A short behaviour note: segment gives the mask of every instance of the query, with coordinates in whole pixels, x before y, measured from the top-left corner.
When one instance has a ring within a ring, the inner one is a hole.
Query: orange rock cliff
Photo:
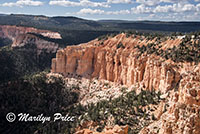
[[[0,25],[0,37],[3,38],[7,38],[11,40],[12,40],[12,48],[18,47],[22,47],[26,45],[29,45],[34,44],[34,45],[37,49],[38,56],[44,49],[47,53],[56,53],[56,52],[59,48],[59,44],[57,43],[42,39],[35,35],[34,34],[42,35],[42,36],[55,39],[61,39],[61,35],[59,33],[46,30],[40,30],[35,28],[29,27],[23,27],[4,25]]]
[[[6,37],[12,40],[14,40],[17,36],[26,34],[27,33],[35,33],[40,34],[46,37],[57,39],[61,39],[61,35],[60,34],[56,32],[52,32],[47,30],[40,30],[35,28],[29,27],[14,26],[4,25],[0,25],[0,37],[6,38],[4,37]]]
[[[86,77],[103,79],[111,81],[116,82],[130,86],[130,85],[139,84],[143,87],[150,90],[155,89],[160,91],[165,92],[171,89],[179,82],[182,72],[192,69],[192,64],[187,64],[183,63],[175,64],[173,61],[167,60],[155,55],[141,55],[138,59],[138,53],[135,47],[138,45],[140,46],[151,43],[155,42],[155,40],[149,40],[143,39],[142,41],[139,37],[133,38],[131,37],[127,38],[125,34],[120,34],[116,36],[103,41],[94,40],[86,44],[82,44],[78,46],[69,46],[63,50],[59,50],[57,53],[56,58],[52,60],[52,72],[63,73],[70,73],[75,74]],[[178,38],[173,40],[169,39],[160,43],[160,46],[162,46],[162,49],[166,49],[166,46],[171,47],[181,44],[181,39]],[[117,48],[117,45],[122,43],[124,48]],[[183,68],[179,66],[185,66]]]
[[[88,78],[94,78],[103,79],[118,83],[128,85],[126,86],[136,85],[148,90],[154,90],[160,91],[167,96],[165,104],[169,106],[165,112],[162,110],[158,111],[159,115],[156,121],[141,130],[140,134],[157,134],[155,133],[164,134],[200,134],[200,119],[199,115],[200,109],[200,65],[199,63],[184,61],[180,62],[176,62],[169,58],[164,58],[154,53],[149,54],[148,52],[140,53],[138,49],[149,44],[157,44],[154,49],[156,49],[162,52],[174,49],[178,46],[182,45],[185,36],[178,36],[174,38],[168,37],[162,40],[160,40],[156,37],[152,39],[148,39],[142,36],[131,36],[127,37],[123,32],[122,34],[102,40],[97,39],[87,43],[76,46],[69,46],[64,49],[57,52],[56,58],[52,59],[52,73],[73,74]],[[197,42],[198,45],[200,39],[191,39],[191,42]],[[161,108],[164,109],[164,105],[159,104]]]

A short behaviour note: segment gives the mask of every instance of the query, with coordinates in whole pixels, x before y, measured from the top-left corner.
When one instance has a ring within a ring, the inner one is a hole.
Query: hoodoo
[[[174,62],[173,59],[166,59],[163,52],[170,50],[179,45],[184,41],[178,37],[174,39],[167,37],[160,39],[156,38],[149,39],[143,36],[132,36],[128,37],[123,33],[116,36],[100,40],[97,39],[85,44],[81,44],[77,46],[68,46],[63,50],[58,50],[56,57],[52,61],[52,72],[67,74],[67,73],[74,74],[89,78],[96,78],[103,79],[123,84],[130,86],[131,85],[138,84],[144,88],[151,90],[156,89],[165,92],[175,87],[180,81],[181,75],[184,71],[188,71],[195,68],[192,63],[178,62]],[[154,49],[151,53],[149,49]]]
[[[148,126],[143,128],[140,132],[140,134],[148,134],[152,133],[165,134],[183,134],[188,133],[199,134],[200,132],[199,116],[200,108],[200,78],[199,80],[200,72],[200,66],[199,62],[200,52],[200,36],[193,36],[189,35],[185,36],[165,36],[161,37],[157,36],[132,35],[123,33],[115,36],[106,36],[103,38],[94,40],[88,43],[77,45],[79,46],[69,46],[62,50],[58,50],[56,57],[52,61],[52,73],[70,74],[71,76],[76,75],[88,78],[95,78],[102,79],[129,86],[134,85],[140,88],[148,90],[156,90],[167,96],[163,102],[159,104],[157,109],[154,113],[157,119],[157,120],[152,123]]]

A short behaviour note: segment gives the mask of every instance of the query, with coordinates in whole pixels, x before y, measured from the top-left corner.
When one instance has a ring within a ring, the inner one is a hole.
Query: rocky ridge
[[[26,47],[31,48],[32,48],[37,50],[37,55],[40,55],[44,50],[47,53],[56,53],[59,48],[59,44],[58,44],[54,42],[48,41],[40,38],[35,35],[29,34],[25,34],[21,35],[18,35],[18,37],[14,39],[14,40],[12,44],[12,48],[20,48],[28,46]]]
[[[129,87],[133,85],[139,88],[143,88],[149,90],[154,90],[161,91],[166,100],[160,104],[155,112],[155,115],[157,120],[148,126],[143,128],[139,133],[144,134],[156,133],[163,134],[181,134],[192,133],[196,134],[200,133],[199,115],[200,107],[199,98],[200,82],[199,78],[200,74],[200,66],[198,57],[194,60],[196,58],[191,59],[190,55],[195,56],[189,51],[191,50],[195,53],[199,51],[199,47],[193,48],[190,46],[198,46],[200,41],[199,36],[196,38],[192,37],[188,39],[186,36],[167,37],[161,38],[156,37],[149,39],[143,36],[131,35],[133,36],[126,36],[128,35],[123,33],[116,36],[100,40],[94,40],[88,43],[77,46],[69,46],[66,48],[57,52],[56,58],[52,60],[52,73],[61,73],[65,75],[71,74],[81,77],[102,79],[110,81],[115,83],[127,85]],[[191,53],[188,57],[184,58],[175,56],[175,58],[183,58],[182,62],[174,60],[173,50],[179,51],[178,46],[181,50],[185,50],[186,52],[184,56]],[[181,46],[185,45],[189,44],[187,49]],[[172,51],[170,53],[166,51]]]
[[[0,37],[3,38],[7,38],[11,40],[12,40],[12,48],[17,48],[24,47],[27,45],[31,48],[35,48],[37,49],[37,53],[38,55],[43,51],[45,50],[45,52],[50,53],[56,53],[56,52],[59,48],[59,44],[46,40],[43,39],[33,34],[35,34],[52,39],[61,39],[61,35],[59,33],[46,30],[40,30],[35,28],[29,27],[22,27],[5,25],[1,25],[0,28]]]
[[[107,81],[108,80],[102,80],[81,78],[76,76],[70,77],[72,76],[64,77],[59,74],[54,73],[50,73],[49,76],[60,77],[65,81],[66,87],[72,91],[80,93],[79,98],[79,103],[72,107],[65,110],[73,112],[76,111],[77,122],[73,122],[74,130],[71,130],[71,133],[91,133],[93,132],[98,134],[117,133],[127,133],[127,131],[124,131],[125,126],[132,132],[138,132],[142,127],[143,129],[144,124],[148,124],[152,122],[153,113],[157,108],[157,104],[160,100],[157,94],[152,93],[144,91],[140,91],[137,93],[134,92],[136,88],[134,86],[130,87]],[[123,123],[132,124],[132,126],[127,126]],[[148,111],[143,116],[144,112],[142,111]],[[143,96],[142,102],[139,100]],[[130,108],[130,106],[133,102],[133,104]],[[148,99],[148,97],[151,98],[153,99]],[[126,108],[126,112],[124,111]],[[116,124],[114,123],[119,122]]]
[[[52,72],[62,73],[65,74],[70,73],[79,75],[84,77],[91,78],[96,78],[103,79],[114,82],[130,86],[138,84],[137,85],[150,90],[154,90],[153,89],[162,91],[163,93],[175,87],[179,81],[181,77],[181,73],[189,70],[193,67],[193,63],[176,63],[171,60],[166,60],[163,58],[154,54],[145,54],[139,55],[139,51],[136,47],[141,47],[153,43],[160,43],[156,47],[160,49],[165,50],[167,45],[171,48],[180,44],[182,40],[178,38],[174,39],[166,38],[164,42],[156,41],[156,38],[149,40],[143,37],[136,36],[135,38],[131,37],[126,38],[126,34],[120,34],[116,36],[103,41],[94,40],[86,44],[82,44],[78,46],[69,46],[66,48],[57,52],[56,58],[52,60]]]
[[[46,37],[57,39],[61,39],[61,35],[59,33],[46,30],[40,30],[32,27],[28,27],[14,26],[4,25],[0,25],[0,37],[4,37],[4,38],[6,37],[12,40],[13,40],[19,35],[23,35],[27,33],[37,33],[42,35]]]
[[[56,54],[57,50],[61,48],[61,46],[58,42],[61,40],[58,38],[61,38],[59,33],[49,31],[45,30],[41,30],[29,27],[22,27],[14,26],[2,25],[4,26],[0,26],[0,40],[2,45],[3,43],[3,47],[1,47],[1,60],[2,66],[0,66],[2,71],[0,79],[0,81],[7,81],[11,79],[18,79],[19,77],[23,77],[24,75],[28,75],[32,73],[44,70],[50,67],[51,65],[51,60]]]
[[[85,106],[92,103],[97,103],[98,101],[105,100],[109,100],[109,98],[116,98],[122,95],[123,93],[122,89],[126,89],[126,92],[130,92],[133,88],[135,88],[134,86],[128,87],[124,85],[119,84],[105,80],[92,79],[88,79],[83,77],[82,78],[75,76],[71,77],[73,76],[64,77],[61,75],[57,73],[49,73],[48,75],[50,76],[59,77],[65,80],[66,86],[70,88],[71,86],[73,90],[78,90],[80,93],[79,101],[81,105]]]
[[[128,134],[128,126],[121,127],[117,125],[113,127],[107,127],[103,130],[105,131],[100,133],[101,132],[94,132],[89,129],[84,129],[77,132],[74,134],[92,134],[90,133],[95,134]]]
[[[178,91],[170,91],[167,103],[169,106],[166,112],[162,112],[161,116],[158,118],[159,119],[147,127],[143,128],[140,133],[141,134],[149,134],[153,133],[160,134],[199,134],[200,132],[200,115],[199,117],[200,109],[200,105],[199,101],[200,95],[200,81],[199,77],[200,75],[199,71],[200,67],[196,67],[193,73],[193,71],[185,73],[183,79],[181,79],[180,84]]]

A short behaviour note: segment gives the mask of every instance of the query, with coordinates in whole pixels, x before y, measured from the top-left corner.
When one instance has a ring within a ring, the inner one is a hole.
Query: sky
[[[0,14],[30,14],[35,15],[58,16],[74,16],[87,19],[99,20],[103,19],[134,20],[139,20],[174,21],[200,21],[200,0],[0,0]]]

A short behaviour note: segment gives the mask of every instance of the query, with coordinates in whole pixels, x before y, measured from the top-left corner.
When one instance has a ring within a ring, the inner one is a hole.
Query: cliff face
[[[139,53],[136,47],[145,45],[156,42],[155,39],[151,40],[143,39],[139,39],[142,37],[134,37],[136,38],[129,37],[127,38],[125,34],[120,34],[116,36],[103,41],[94,40],[86,44],[82,44],[78,46],[70,46],[64,49],[57,52],[56,58],[52,60],[52,72],[55,72],[67,74],[67,73],[76,74],[85,77],[92,78],[96,78],[103,79],[127,85],[129,86],[138,84],[140,86],[146,89],[153,90],[153,89],[160,90],[163,92],[165,92],[171,89],[177,85],[181,77],[181,73],[184,68],[178,66],[186,66],[184,63],[177,64],[170,60],[166,60],[154,54],[147,54],[145,53],[138,57]],[[159,44],[161,49],[166,49],[166,44],[170,44],[169,48],[180,44],[182,40],[178,39],[167,39]],[[189,64],[185,69],[190,68]],[[122,44],[121,46],[118,44]]]
[[[117,125],[113,127],[106,127],[104,131],[105,132],[96,132],[92,131],[89,129],[84,129],[77,132],[74,134],[92,134],[90,133],[95,134],[128,134],[128,126],[125,126],[121,127]]]
[[[52,32],[47,30],[41,30],[29,27],[22,27],[14,26],[4,25],[0,25],[0,37],[4,38],[8,38],[12,40],[14,40],[17,36],[26,34],[27,33],[35,33],[40,34],[46,37],[57,39],[61,39],[61,35],[60,34],[56,32]]]
[[[157,109],[154,113],[156,120],[151,124],[143,128],[140,132],[140,134],[200,134],[200,120],[199,116],[200,108],[200,65],[199,61],[200,45],[200,35],[196,38],[183,36],[177,37],[170,37],[160,38],[156,37],[149,39],[147,37],[139,36],[128,36],[125,34],[120,34],[114,37],[110,37],[98,41],[97,39],[85,44],[81,44],[78,46],[70,46],[57,52],[56,58],[52,59],[52,72],[59,73],[66,75],[76,75],[88,78],[95,78],[108,80],[117,83],[124,84],[131,87],[133,85],[139,88],[150,90],[154,89],[163,93],[164,100],[159,105]]]
[[[4,25],[2,26],[0,26],[0,37],[3,38],[7,38],[11,40],[12,40],[12,48],[22,48],[26,47],[26,49],[32,49],[37,50],[37,55],[40,55],[44,50],[46,54],[47,53],[57,53],[55,52],[59,49],[59,45],[56,43],[46,40],[43,39],[38,36],[37,35],[41,35],[45,37],[47,37],[51,39],[61,39],[61,35],[60,34],[56,32],[52,32],[47,30],[41,30],[29,27],[21,27]],[[35,33],[36,35],[34,35]]]
[[[200,119],[199,115],[200,109],[200,105],[199,101],[200,95],[200,78],[199,80],[200,72],[200,66],[196,67],[195,67],[190,71],[184,74],[182,79],[181,79],[179,88],[177,92],[172,92],[168,98],[168,101],[165,103],[170,107],[168,107],[166,112],[161,114],[161,118],[160,116],[157,121],[154,122],[147,127],[145,127],[141,130],[140,134],[149,134],[153,133],[160,134],[199,134],[200,132]],[[163,107],[164,109],[164,104]]]
[[[28,47],[28,48],[37,50],[37,55],[38,55],[44,51],[48,53],[57,53],[55,52],[59,49],[59,45],[56,43],[44,40],[34,35],[30,34],[24,34],[22,35],[18,35],[18,37],[14,39],[13,44],[12,42],[12,46],[13,48]]]
[[[2,26],[0,26],[0,37],[3,38],[7,38],[12,40],[12,48],[16,48],[28,46],[30,48],[35,48],[37,49],[37,53],[39,54],[44,50],[48,53],[54,53],[58,50],[59,46],[58,44],[53,42],[42,39],[35,35],[33,34],[41,35],[45,37],[47,37],[53,39],[61,39],[61,35],[60,34],[56,32],[52,32],[47,30],[41,30],[29,27],[21,27],[4,25]]]

